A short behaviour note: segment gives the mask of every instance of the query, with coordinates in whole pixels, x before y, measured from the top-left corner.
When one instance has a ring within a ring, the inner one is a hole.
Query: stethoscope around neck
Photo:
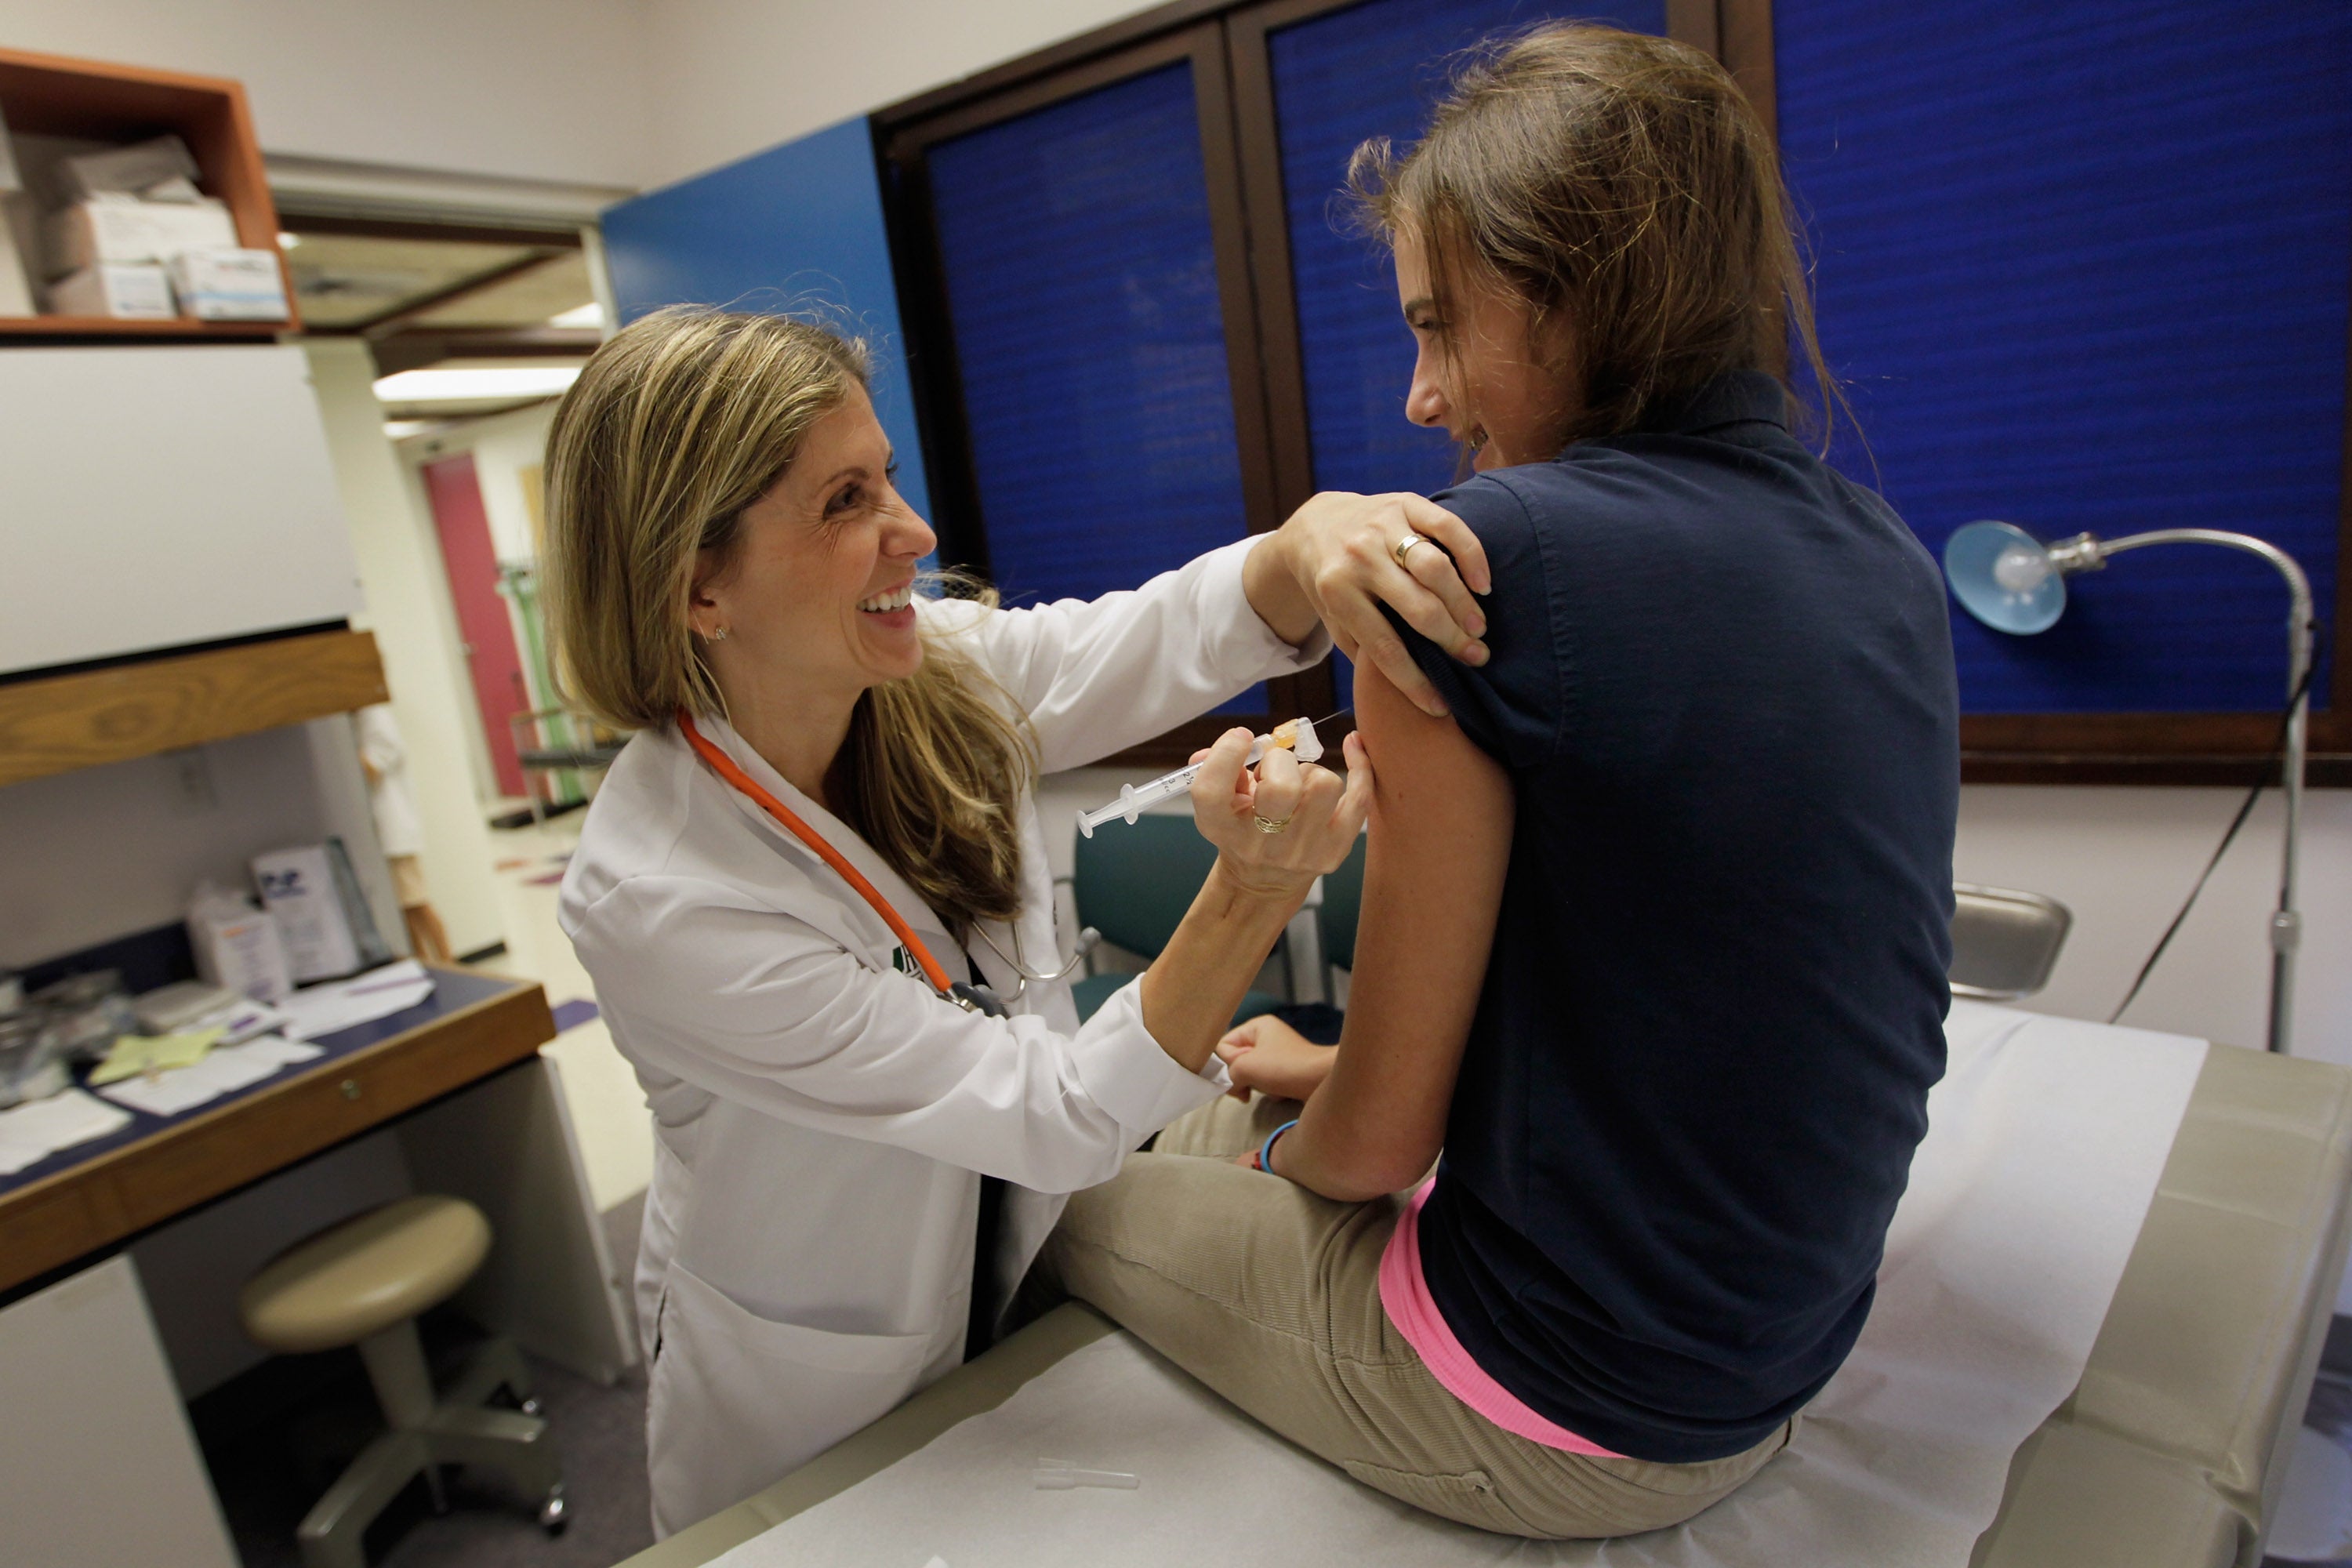
[[[1018,1001],[1024,998],[1029,984],[1051,984],[1066,979],[1080,969],[1088,955],[1101,940],[1100,931],[1088,925],[1078,932],[1071,959],[1051,973],[1038,973],[1028,969],[1014,956],[1006,954],[982,928],[975,925],[972,931],[1013,973],[1017,979],[1010,1000]],[[1013,938],[1017,952],[1019,945],[1019,932],[1015,927]]]
[[[690,715],[681,710],[676,721],[690,748],[727,783],[746,796],[835,869],[881,917],[940,997],[965,1011],[992,1016],[1005,1016],[1007,1003],[987,985],[965,981],[952,981],[928,947],[881,893],[851,862],[698,731]],[[975,926],[974,932],[1017,976],[1011,1000],[1023,1000],[1030,983],[1055,984],[1075,973],[1101,938],[1099,931],[1088,926],[1079,933],[1072,958],[1051,974],[1034,972],[1003,952],[984,931]]]

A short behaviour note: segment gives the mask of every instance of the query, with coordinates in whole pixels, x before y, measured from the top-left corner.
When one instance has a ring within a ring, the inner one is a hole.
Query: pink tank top
[[[1382,1256],[1379,1276],[1381,1304],[1389,1320],[1416,1352],[1441,1385],[1496,1426],[1542,1446],[1569,1452],[1604,1458],[1622,1458],[1543,1417],[1508,1392],[1473,1361],[1439,1312],[1426,1288],[1418,1247],[1418,1219],[1434,1180],[1422,1185],[1407,1203]]]

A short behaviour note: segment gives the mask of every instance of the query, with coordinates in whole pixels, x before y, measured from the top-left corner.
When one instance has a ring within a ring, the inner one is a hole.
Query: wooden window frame
[[[1270,531],[1315,489],[1267,34],[1362,0],[1176,0],[879,111],[872,117],[919,419],[946,559],[986,574],[988,562],[924,166],[929,145],[1184,58],[1192,64],[1248,533]],[[2175,713],[2074,712],[1961,716],[1962,780],[1973,784],[2245,785],[2265,769],[2275,778],[2276,712]],[[2328,710],[2311,714],[2309,784],[2352,787],[2352,377],[2347,377],[2335,624],[2328,629]],[[1668,35],[1714,54],[1739,82],[1769,129],[1778,132],[1772,0],[1664,0]],[[1271,704],[1279,712],[1326,712],[1335,691],[1328,665],[1272,683]],[[1209,717],[1108,761],[1155,764],[1184,756],[1225,725]]]
[[[1182,61],[1191,67],[1223,323],[1246,534],[1270,532],[1287,515],[1276,478],[1265,384],[1259,369],[1261,331],[1251,268],[1223,28],[1213,9],[1187,1],[881,113],[875,121],[916,406],[944,561],[986,574],[990,563],[928,179],[927,151],[938,143]],[[1203,715],[1105,762],[1149,765],[1184,761],[1244,715]],[[1328,664],[1268,682],[1269,721],[1302,714],[1319,718],[1333,706]]]

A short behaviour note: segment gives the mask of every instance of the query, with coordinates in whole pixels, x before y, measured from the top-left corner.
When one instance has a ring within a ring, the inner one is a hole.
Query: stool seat
[[[418,1195],[396,1201],[334,1226],[292,1247],[255,1274],[239,1294],[240,1313],[247,1333],[262,1347],[282,1353],[306,1353],[358,1343],[442,1302],[466,1283],[485,1258],[492,1236],[488,1220],[471,1203],[444,1195]]]

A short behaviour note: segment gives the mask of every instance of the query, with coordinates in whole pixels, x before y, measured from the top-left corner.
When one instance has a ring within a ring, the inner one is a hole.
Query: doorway
[[[511,720],[530,710],[530,702],[507,603],[500,590],[500,572],[473,456],[467,452],[421,464],[421,473],[439,542],[467,664],[480,714],[486,745],[499,792],[513,798],[524,795],[528,790],[518,756]]]

